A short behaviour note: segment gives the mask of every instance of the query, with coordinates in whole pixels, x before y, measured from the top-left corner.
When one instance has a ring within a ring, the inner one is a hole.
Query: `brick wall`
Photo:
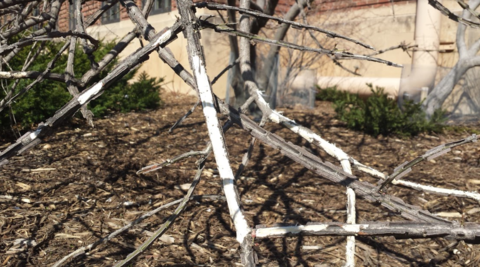
[[[69,12],[68,10],[69,6],[68,2],[64,2],[61,7],[58,20],[57,21],[57,26],[59,31],[68,31],[69,27],[68,25],[69,21],[68,20],[69,16]]]
[[[69,1],[65,1],[62,6],[59,16],[58,23],[58,27],[60,31],[69,31],[69,5],[70,7]],[[82,10],[85,18],[87,18],[101,8],[101,2],[97,1],[88,1],[82,5]],[[124,7],[120,6],[120,19],[122,20],[129,19],[128,15]],[[135,0],[136,4],[141,8],[142,4],[142,0]],[[101,25],[101,17],[93,24],[96,25]],[[176,1],[174,0],[172,2],[172,10],[176,8]]]
[[[417,1],[411,0],[337,0],[314,0],[311,5],[313,11],[319,12],[338,11],[356,9],[375,8],[392,4],[392,1],[395,5],[404,4]],[[69,5],[69,0],[63,3],[59,17],[58,26],[60,31],[68,31]],[[84,3],[82,7],[85,18],[92,14],[101,7],[101,2],[95,1],[89,1]],[[295,0],[279,0],[277,7],[277,14],[280,15],[286,13],[295,2]],[[125,8],[120,7],[120,19],[123,20],[129,19],[128,15]],[[172,0],[171,5],[173,10],[177,9],[176,1]],[[142,0],[135,0],[136,4],[141,8]],[[94,25],[101,25],[101,19],[100,18]],[[226,2],[226,0],[216,0],[217,3]]]
[[[356,0],[314,0],[311,4],[312,10],[318,12],[339,11],[352,9],[356,9],[375,8],[388,5],[394,4],[396,5],[401,4],[405,4],[409,2],[417,2],[413,0]],[[282,13],[286,13],[295,2],[294,0],[280,0],[277,8],[277,12]]]

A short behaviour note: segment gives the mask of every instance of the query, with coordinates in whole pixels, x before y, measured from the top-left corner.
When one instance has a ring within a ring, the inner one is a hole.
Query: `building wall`
[[[203,30],[201,39],[206,55],[207,73],[211,79],[214,77],[228,64],[229,58],[228,41],[226,36],[216,34],[210,30]],[[151,76],[164,78],[164,84],[163,86],[166,90],[180,93],[192,94],[196,93],[180,79],[169,66],[162,62],[156,53],[152,53],[149,60],[141,65],[138,73],[145,71]],[[89,34],[98,39],[102,39],[106,41],[113,40],[118,40],[135,28],[124,8],[120,7],[120,21],[114,23],[102,24],[100,19],[92,26],[86,29]],[[180,16],[177,10],[175,1],[172,1],[172,11],[160,14],[150,15],[148,19],[149,23],[159,32],[166,27],[173,25]],[[190,70],[186,49],[186,42],[181,33],[177,39],[168,46],[179,62],[188,70]],[[59,22],[59,29],[62,31],[68,31],[68,11],[69,5],[66,1],[62,7]],[[83,3],[84,18],[96,11],[101,6],[101,2],[93,1]],[[213,87],[214,92],[221,97],[225,95],[226,78],[225,74]],[[140,41],[137,39],[131,42],[124,51],[119,55],[121,59],[132,53],[140,47]],[[217,14],[204,9],[198,9],[196,14]],[[137,0],[137,5],[141,6],[141,0]]]
[[[378,49],[383,49],[403,43],[414,45],[416,1],[405,0],[316,0],[311,3],[311,8],[307,10],[309,23],[316,26],[354,38],[371,45]],[[227,37],[206,29],[202,33],[202,43],[205,49],[208,75],[212,78],[216,75],[229,63],[229,49]],[[165,64],[160,60],[156,54],[151,54],[150,60],[143,64],[139,71],[144,71],[153,76],[164,77],[167,90],[184,93],[194,93],[191,89]],[[348,60],[341,63],[346,67],[365,77],[390,78],[400,78],[402,74],[402,68],[389,67],[383,64],[357,60]],[[120,22],[102,25],[100,20],[86,30],[98,38],[108,40],[119,39],[134,28],[127,15],[125,9],[121,7],[120,14]],[[438,30],[441,42],[447,44],[448,52],[439,54],[439,64],[443,66],[452,66],[456,59],[455,36],[457,24],[443,16],[441,29]],[[328,57],[324,56],[307,68],[316,70],[318,76],[334,76],[349,77],[354,76],[336,66]],[[317,34],[318,38],[326,48],[333,48],[359,54],[369,54],[373,52],[346,41],[328,38],[323,34]],[[158,32],[166,27],[173,25],[179,15],[176,10],[175,1],[172,1],[172,12],[149,16],[149,21]],[[184,67],[189,69],[185,40],[180,33],[177,39],[168,47]],[[377,56],[377,57],[408,66],[411,62],[411,54],[398,49]],[[60,30],[68,30],[68,1],[63,5],[59,25]],[[86,16],[98,9],[102,2],[90,1],[83,4],[83,9]],[[215,93],[222,97],[226,87],[226,74],[213,86]],[[294,0],[281,0],[277,9],[277,15],[281,16],[288,11]],[[140,47],[139,40],[134,40],[120,56],[126,56]],[[443,4],[455,11],[460,9],[455,0],[444,0]],[[204,9],[196,9],[199,14],[217,14]],[[273,22],[265,31],[273,33],[276,26]],[[266,46],[258,45],[259,51],[268,50]],[[287,55],[286,49],[281,49],[282,55]],[[141,0],[137,0],[137,4],[141,5]],[[313,42],[307,45],[315,47]],[[290,36],[295,32],[291,30]]]
[[[374,4],[367,5],[360,9],[348,9],[348,12],[326,12],[317,18],[317,24],[321,27],[359,40],[375,47],[380,50],[401,44],[415,45],[414,35],[415,29],[416,1],[406,1],[392,3],[379,6]],[[439,65],[451,66],[456,58],[455,36],[457,24],[446,17],[442,17],[441,27],[438,31],[442,51],[439,56]],[[368,77],[400,77],[403,69],[365,61],[345,61],[344,65],[352,70],[357,68],[360,75]],[[411,64],[411,53],[398,49],[381,54],[376,57],[405,65]],[[327,44],[335,43],[339,49],[358,54],[369,54],[373,52],[349,42],[323,37],[323,42]],[[320,76],[354,76],[334,66],[331,61],[325,58],[320,67]],[[457,11],[456,1],[443,0],[444,4]]]

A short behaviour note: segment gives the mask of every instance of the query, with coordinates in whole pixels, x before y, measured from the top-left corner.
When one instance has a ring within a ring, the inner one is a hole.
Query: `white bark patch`
[[[480,201],[480,194],[475,192],[465,191],[453,189],[449,189],[434,187],[435,186],[423,185],[419,184],[408,181],[400,180],[393,180],[393,182],[392,183],[401,185],[409,187],[418,190],[430,193],[435,193],[435,194],[451,196],[461,197],[465,197],[473,199]]]
[[[31,140],[33,140],[37,138],[41,131],[41,129],[37,129],[36,131],[32,132],[29,136]]]
[[[302,232],[311,232],[322,233],[320,232],[325,231],[333,225],[323,224],[318,225],[308,225],[292,226],[276,227],[260,228],[256,229],[255,233],[255,237],[262,238],[270,236],[282,236],[288,234],[298,234]],[[365,224],[357,224],[353,225],[339,225],[334,227],[340,227],[345,231],[349,233],[354,234],[359,233],[361,229],[364,229],[369,226]]]
[[[356,198],[354,190],[348,187],[347,188],[346,192],[347,196],[347,222],[347,227],[350,227],[351,225],[356,223],[356,219],[355,198]],[[346,262],[345,266],[350,267],[356,266],[355,265],[355,237],[353,236],[348,236],[347,238],[346,251]],[[350,167],[350,165],[348,162],[348,166]],[[351,174],[351,170],[349,173]]]
[[[89,89],[83,94],[78,98],[78,102],[82,105],[86,103],[88,101],[95,95],[99,93],[103,86],[103,84],[102,82],[98,82],[97,84]]]
[[[155,47],[162,44],[166,42],[170,39],[172,35],[172,31],[170,29],[168,30],[160,36],[154,44]]]
[[[20,72],[13,73],[5,71],[0,71],[0,78],[25,78],[27,76],[27,72],[20,71]]]
[[[279,114],[275,111],[271,111],[273,112],[268,116],[270,120],[276,123],[280,123],[287,127],[293,132],[299,135],[309,142],[313,143],[318,146],[322,148],[330,155],[338,159],[340,162],[345,172],[351,173],[351,167],[349,161],[349,156],[342,150],[338,148],[334,145],[321,138],[321,137],[314,133],[309,129],[297,124],[296,122],[290,119]]]
[[[197,81],[197,85],[202,102],[204,115],[206,116],[207,127],[212,144],[213,150],[220,175],[223,181],[224,192],[226,197],[230,214],[235,226],[237,234],[237,242],[242,243],[244,239],[249,233],[250,229],[244,217],[237,199],[236,192],[234,186],[234,175],[230,165],[224,139],[214,106],[212,94],[210,85],[206,71],[199,56],[195,55],[192,58],[193,71]]]

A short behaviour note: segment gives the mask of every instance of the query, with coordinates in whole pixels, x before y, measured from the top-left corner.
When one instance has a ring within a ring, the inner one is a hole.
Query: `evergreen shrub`
[[[12,103],[11,108],[7,107],[0,113],[0,136],[5,137],[12,136],[12,129],[20,133],[34,128],[36,124],[50,117],[72,98],[64,83],[45,79],[33,87],[25,94]],[[153,109],[161,106],[160,92],[162,79],[151,78],[145,73],[140,74],[139,79],[132,83],[127,82],[136,74],[137,70],[133,70],[105,90],[102,96],[90,103],[89,107],[93,112],[95,116],[103,116],[110,112],[127,112],[133,110]],[[38,57],[26,71],[44,71],[50,61],[58,52],[64,44],[63,42],[52,42],[46,45]],[[75,60],[74,65],[75,77],[79,78],[90,69],[90,61],[79,45],[75,51]],[[21,70],[29,52],[36,49],[31,46],[26,46],[9,62],[9,66],[14,70]],[[94,53],[94,58],[98,62],[115,46],[114,42],[101,42],[98,49]],[[68,56],[67,53],[62,53],[57,61],[51,72],[64,74]],[[118,61],[114,60],[88,84],[87,88],[102,79],[113,69]],[[31,83],[33,79],[21,79],[14,94]],[[4,80],[2,84],[4,89],[11,88],[14,80]],[[0,100],[4,98],[6,94],[5,90],[0,90]]]
[[[357,94],[353,94],[346,92],[337,90],[334,88],[319,89],[316,98],[320,100],[333,102],[333,105],[338,118],[346,123],[348,128],[364,132],[374,136],[396,134],[402,136],[412,136],[424,132],[441,132],[445,126],[443,125],[445,112],[441,110],[436,111],[429,120],[422,108],[422,103],[414,103],[408,100],[400,110],[395,100],[390,98],[384,93],[384,89],[379,87],[373,88],[373,85],[367,84],[370,88],[372,95],[365,99],[360,98]]]

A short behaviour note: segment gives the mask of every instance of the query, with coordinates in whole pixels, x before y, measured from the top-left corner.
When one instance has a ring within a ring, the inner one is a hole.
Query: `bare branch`
[[[14,35],[18,34],[18,33],[35,25],[48,21],[48,24],[32,34],[34,36],[41,35],[51,31],[55,27],[59,12],[60,12],[61,2],[63,1],[58,0],[54,0],[51,2],[50,13],[43,13],[39,16],[35,17],[32,17],[29,19],[21,22],[18,26],[14,27],[7,31],[0,34],[1,38],[6,39]]]
[[[454,21],[458,22],[471,27],[476,28],[480,27],[480,23],[472,21],[472,20],[460,17],[456,15],[447,8],[441,4],[441,3],[436,0],[429,0],[429,4],[446,16],[450,19]]]
[[[461,197],[473,199],[480,202],[480,194],[476,192],[469,192],[460,190],[441,188],[427,185],[423,185],[409,181],[401,180],[397,181],[396,179],[392,180],[392,184],[404,186],[410,188],[421,191],[438,195]],[[388,176],[371,167],[364,165],[352,158],[350,158],[352,165],[358,170],[368,174],[374,177],[382,179],[386,179]]]
[[[343,39],[369,49],[375,50],[373,47],[360,41],[326,30],[313,26],[306,24],[298,23],[294,21],[289,20],[273,16],[267,15],[261,12],[251,10],[238,7],[221,4],[206,2],[201,2],[193,4],[196,7],[203,8],[205,7],[210,10],[232,10],[237,11],[241,14],[251,15],[255,17],[264,18],[276,21],[280,23],[287,24],[299,29],[307,29],[319,32],[325,34],[330,38],[336,38]]]
[[[194,11],[190,8],[193,3],[188,0],[181,0],[179,3],[179,9],[182,23],[185,28],[184,33],[187,40],[187,51],[189,55],[190,64],[193,71],[195,79],[202,105],[208,131],[220,176],[223,182],[223,189],[227,200],[230,216],[235,226],[237,236],[236,240],[240,243],[242,251],[242,263],[247,266],[254,266],[252,246],[253,241],[250,235],[251,231],[241,209],[239,198],[235,185],[234,175],[230,165],[224,137],[219,127],[218,119],[216,115],[215,104],[210,83],[206,73],[204,56],[198,32],[193,23],[196,19]]]
[[[198,151],[192,151],[184,153],[171,159],[168,159],[161,163],[155,163],[142,168],[138,172],[137,170],[137,174],[143,174],[151,172],[162,168],[170,165],[182,159],[194,156],[198,156],[207,157],[210,153],[212,151],[212,147],[211,143],[208,143],[208,144],[204,150]]]
[[[202,21],[202,26],[213,29],[218,32],[222,32],[233,36],[237,36],[247,38],[254,42],[266,43],[271,45],[280,46],[301,51],[306,51],[313,52],[330,55],[334,57],[339,60],[352,59],[363,60],[375,62],[385,64],[389,66],[400,67],[403,66],[386,60],[363,55],[357,55],[352,53],[346,52],[340,52],[338,51],[319,48],[311,48],[283,41],[270,39],[245,32],[241,31],[235,30],[225,25],[217,25],[210,23],[206,21]]]
[[[102,243],[108,242],[120,234],[137,225],[145,219],[150,217],[165,209],[182,202],[184,198],[167,203],[155,209],[145,213],[135,220],[128,223],[119,229],[111,233],[107,236],[100,239],[86,246],[80,248],[67,255],[60,260],[55,263],[52,267],[58,267],[63,266],[66,262],[86,253],[92,250]],[[224,199],[224,197],[216,195],[198,195],[196,196],[191,196],[189,200],[194,200],[199,201],[203,199],[210,199],[215,200]]]
[[[391,210],[399,212],[404,217],[413,220],[441,224],[452,224],[450,222],[431,214],[427,211],[422,210],[418,207],[407,204],[397,197],[381,194],[376,191],[376,187],[366,182],[360,181],[354,176],[346,173],[341,169],[334,165],[328,162],[324,163],[319,158],[302,148],[291,143],[288,143],[280,137],[261,128],[252,121],[247,116],[238,113],[235,109],[229,108],[219,100],[222,113],[230,115],[233,121],[243,129],[249,131],[251,135],[255,137],[259,140],[273,148],[279,149],[281,153],[307,168],[313,171],[319,175],[335,183],[352,188],[358,196],[368,201],[381,203],[385,207]]]
[[[398,180],[410,172],[412,167],[421,162],[425,160],[431,160],[435,158],[450,152],[452,148],[461,145],[468,143],[477,141],[477,137],[474,133],[472,136],[454,142],[443,144],[432,149],[428,151],[423,155],[418,157],[410,162],[406,162],[399,166],[395,168],[394,172],[383,182],[379,189],[379,192],[385,192],[390,184],[394,179]]]
[[[0,3],[0,9],[1,9],[13,6],[20,4],[31,2],[33,2],[33,0],[1,0]]]
[[[51,131],[67,118],[73,115],[83,105],[96,98],[104,91],[107,86],[121,78],[136,66],[146,60],[146,56],[162,45],[168,43],[176,34],[180,27],[180,23],[175,23],[170,29],[166,29],[155,36],[149,44],[129,56],[125,59],[104,78],[93,86],[85,90],[77,97],[71,100],[52,117],[48,119],[45,123],[41,123],[34,132],[28,132],[17,140],[16,142],[0,153],[0,166],[6,163],[11,156],[22,153],[40,143],[42,138],[49,135]]]
[[[0,71],[0,79],[35,79],[38,77],[43,74],[43,72],[35,71]],[[53,73],[50,72],[43,75],[43,78],[52,80],[62,82],[65,80],[65,74]],[[77,84],[78,84],[78,82],[75,78],[71,81]]]
[[[12,51],[16,49],[17,48],[21,48],[30,45],[35,42],[42,41],[51,41],[55,38],[63,38],[71,36],[83,38],[88,39],[91,43],[95,45],[95,47],[98,46],[98,41],[88,34],[69,31],[67,32],[55,32],[47,33],[47,35],[42,36],[38,36],[30,38],[23,39],[13,44],[6,46],[4,46],[0,47],[0,55],[3,55]]]
[[[63,52],[66,50],[69,45],[69,42],[66,42],[64,45],[54,57],[47,65],[46,69],[36,77],[35,81],[23,88],[17,93],[13,96],[12,97],[13,91],[13,87],[8,93],[5,97],[5,98],[0,101],[0,112],[7,106],[11,105],[11,103],[24,94],[30,90],[34,85],[43,80],[44,76],[48,74],[53,68],[55,63]],[[2,165],[0,159],[0,166]]]
[[[469,7],[469,5],[461,0],[457,0],[457,2],[463,9],[469,11],[467,12],[471,13],[471,15],[475,16],[475,17],[480,19],[480,13],[477,12],[473,9]]]
[[[476,224],[468,224],[461,226],[457,224],[449,225],[436,225],[427,223],[409,222],[375,222],[373,223],[350,224],[330,223],[312,223],[307,225],[289,226],[265,227],[258,226],[254,231],[255,238],[278,237],[297,235],[308,236],[312,235],[319,236],[329,235],[338,236],[393,236],[397,238],[426,238],[441,237],[460,240],[476,241],[480,241],[480,227]]]
[[[201,174],[204,168],[204,159],[200,165],[187,193],[173,213],[161,227],[150,237],[141,245],[137,249],[131,253],[122,261],[114,265],[114,267],[119,267],[123,266],[132,260],[137,256],[147,249],[153,242],[162,236],[175,221],[175,220],[185,208],[192,195],[195,188],[198,184],[200,180]]]
[[[254,137],[252,137],[250,144],[246,152],[242,158],[242,161],[238,168],[236,174],[235,173],[235,178],[237,181],[240,177],[245,167],[247,166],[250,159],[252,155],[252,152],[256,142],[256,138]],[[265,124],[267,120],[268,119],[264,116],[263,116],[260,122],[259,127],[263,127]]]
[[[179,126],[180,126],[185,119],[194,112],[195,108],[200,104],[200,101],[197,101],[191,109],[183,116],[178,120],[175,123],[169,130],[169,133],[171,133]]]
[[[239,58],[238,58],[231,64],[230,64],[226,67],[216,76],[214,78],[211,83],[212,85],[215,84],[222,75],[236,65],[240,62]]]
[[[118,3],[118,0],[109,0],[111,1],[106,1],[104,5],[94,13],[87,18],[86,17],[85,21],[83,25],[85,29],[86,28],[94,24],[104,13],[105,12],[112,7],[117,3]]]

